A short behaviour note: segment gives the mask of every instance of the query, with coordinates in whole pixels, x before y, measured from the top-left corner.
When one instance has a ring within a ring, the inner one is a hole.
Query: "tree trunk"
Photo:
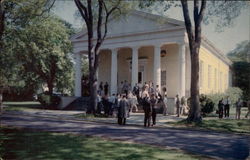
[[[194,2],[194,8],[193,12],[194,24],[195,24],[194,28],[193,28],[189,13],[188,5],[188,1],[186,0],[181,0],[184,18],[186,29],[188,36],[190,52],[191,60],[191,102],[190,111],[188,116],[187,121],[192,122],[199,122],[202,120],[200,111],[199,92],[199,52],[201,41],[201,24],[204,14],[206,6],[206,0],[202,0],[201,2],[201,6],[199,8],[199,2],[201,1],[196,0],[192,1]]]
[[[90,75],[89,77],[90,83],[89,81],[90,89],[90,95],[89,104],[87,109],[87,113],[90,114],[95,114],[96,109],[97,105],[97,82],[96,69],[94,68],[90,69],[92,70],[89,75]]]
[[[50,95],[54,94],[53,93],[53,89],[54,87],[53,82],[49,81],[47,83],[49,96]]]
[[[199,45],[196,44],[194,48],[190,49],[191,55],[191,102],[190,111],[188,116],[187,121],[192,122],[199,122],[202,120],[200,112],[199,92],[199,47],[197,47],[201,45],[197,44]]]

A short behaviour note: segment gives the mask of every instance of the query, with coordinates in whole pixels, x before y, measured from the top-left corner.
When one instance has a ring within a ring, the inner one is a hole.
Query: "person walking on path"
[[[126,95],[123,95],[122,98],[119,103],[118,112],[118,124],[121,125],[125,125],[126,123],[126,118],[130,117],[129,116],[129,106],[128,102],[126,98]]]
[[[156,95],[154,94],[151,95],[150,103],[152,110],[152,122],[153,120],[152,126],[155,125],[156,125],[156,119],[157,111],[156,113],[157,105],[156,107],[157,103]]]
[[[228,95],[224,102],[224,115],[225,119],[227,116],[229,119],[229,114],[231,101],[230,100]]]
[[[152,113],[152,109],[150,104],[150,100],[147,94],[143,99],[142,102],[144,113],[144,127],[150,127]]]
[[[236,119],[238,119],[239,121],[241,113],[241,108],[243,104],[241,99],[239,98],[237,102],[236,103]]]
[[[180,115],[180,101],[178,93],[175,98],[176,110],[177,117],[181,116]]]
[[[248,111],[246,115],[245,116],[247,119],[248,117],[248,116],[250,113],[250,100],[248,100],[247,103]]]
[[[223,119],[223,108],[224,110],[223,98],[219,101],[218,106],[218,112],[220,120],[222,117]]]
[[[104,94],[107,95],[108,95],[108,90],[109,86],[107,81],[104,86]]]
[[[184,95],[181,99],[181,104],[180,111],[180,115],[184,115],[186,108],[186,102],[187,104],[186,99]]]

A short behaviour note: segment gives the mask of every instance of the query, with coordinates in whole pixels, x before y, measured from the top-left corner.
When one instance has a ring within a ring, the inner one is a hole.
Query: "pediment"
[[[154,31],[181,26],[184,26],[184,23],[181,21],[179,21],[162,16],[151,14],[144,12],[138,11],[134,11],[132,12],[119,18],[120,19],[115,19],[111,20],[108,24],[108,27],[107,38],[110,37],[130,35],[138,33],[144,33]],[[72,37],[73,40],[86,39],[87,37],[86,31],[81,31],[83,32],[79,33]],[[96,32],[93,36],[95,37]]]

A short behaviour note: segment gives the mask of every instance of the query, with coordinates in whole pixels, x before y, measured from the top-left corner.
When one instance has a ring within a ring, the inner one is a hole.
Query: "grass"
[[[160,148],[147,145],[135,144],[106,140],[100,138],[84,136],[80,136],[58,133],[38,132],[21,129],[1,128],[0,131],[0,159],[23,159],[27,160],[34,159],[66,159],[97,160],[101,159],[110,160],[162,160],[167,159],[176,160],[183,159],[187,160],[192,159],[208,159],[208,158],[196,155],[192,155],[181,151],[173,150],[168,150]]]
[[[42,106],[39,102],[31,101],[26,101],[24,102],[4,102],[3,105],[8,107],[3,108],[8,111],[18,111],[30,109],[41,109],[42,107]]]
[[[205,119],[200,123],[189,123],[184,120],[183,121],[175,122],[170,122],[166,123],[176,127],[195,128],[211,130],[217,131],[230,132],[239,133],[250,134],[250,120],[244,119],[240,120],[230,119]]]

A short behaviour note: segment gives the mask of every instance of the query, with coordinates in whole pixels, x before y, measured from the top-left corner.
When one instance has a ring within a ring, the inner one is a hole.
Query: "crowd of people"
[[[118,120],[118,124],[122,125],[126,125],[126,120],[129,116],[132,111],[138,112],[138,105],[142,105],[144,112],[144,126],[148,127],[156,125],[156,119],[157,113],[162,112],[163,116],[167,115],[168,106],[167,105],[168,100],[167,91],[164,87],[161,92],[159,85],[155,85],[151,82],[146,83],[142,84],[136,84],[132,89],[130,84],[126,80],[119,85],[117,94],[113,93],[110,97],[109,94],[109,86],[107,82],[103,83],[102,81],[99,85],[97,99],[98,104],[97,107],[97,114],[101,114],[101,111],[104,110],[104,115],[113,117],[117,116]],[[175,98],[175,107],[177,117],[183,115],[187,115],[189,111],[189,108],[187,104],[187,97],[181,97],[177,94]],[[218,109],[219,119],[224,117],[228,118],[230,114],[230,108],[231,102],[228,96],[224,99],[221,99],[218,104]],[[240,119],[241,109],[243,102],[239,98],[235,105],[236,107],[236,119]],[[248,106],[249,110],[246,116],[247,118],[250,113],[250,101],[248,101]]]
[[[166,116],[168,107],[167,106],[168,97],[167,96],[167,92],[166,88],[160,89],[159,85],[155,85],[151,82],[146,82],[142,85],[143,84],[136,84],[132,89],[130,84],[126,81],[122,81],[118,88],[118,94],[113,94],[110,96],[108,96],[109,86],[107,82],[104,84],[102,81],[99,85],[98,92],[98,102],[97,113],[101,113],[102,107],[106,116],[118,116],[118,124],[126,124],[126,118],[128,118],[130,113],[133,111],[137,112],[139,103],[143,107],[144,113],[144,126],[147,127],[152,126],[156,124],[156,117],[157,113],[162,112],[164,116]],[[185,97],[181,97],[181,100],[177,94],[175,100],[176,106],[177,116],[187,113],[187,102]]]
[[[219,99],[218,108],[218,114],[220,119],[222,119],[224,115],[224,119],[225,118],[229,118],[230,112],[230,108],[232,104],[231,103],[229,96],[228,96],[224,99],[223,97],[220,101]],[[241,113],[241,109],[243,106],[243,102],[241,98],[238,98],[238,99],[235,104],[236,112],[235,119],[240,119]],[[248,111],[246,115],[245,114],[245,118],[249,118],[248,117],[250,114],[250,101],[249,99],[246,103],[247,107],[248,107]]]

